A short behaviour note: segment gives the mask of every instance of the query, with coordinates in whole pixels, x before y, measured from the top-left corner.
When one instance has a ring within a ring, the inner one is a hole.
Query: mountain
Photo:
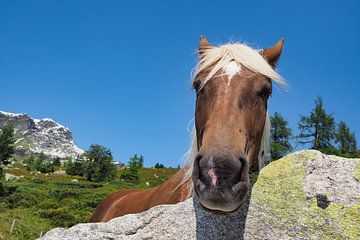
[[[16,150],[16,154],[23,156],[30,154],[37,154],[41,152],[50,157],[58,157],[62,159],[69,157],[75,158],[75,157],[85,152],[75,144],[70,129],[60,124],[49,118],[39,119],[33,119],[30,115],[21,113],[19,114],[11,113],[0,111],[0,128],[2,128],[5,124],[10,123],[14,125],[16,142],[15,141]]]

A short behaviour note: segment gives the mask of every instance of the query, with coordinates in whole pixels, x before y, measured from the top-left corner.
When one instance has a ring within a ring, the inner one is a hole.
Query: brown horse
[[[202,206],[209,211],[231,212],[237,209],[241,205],[249,187],[249,172],[258,170],[263,166],[268,150],[270,124],[267,112],[267,102],[272,90],[272,79],[280,84],[285,84],[274,68],[281,54],[284,40],[282,39],[273,47],[263,50],[255,50],[243,44],[227,44],[216,47],[211,45],[205,38],[201,37],[199,49],[200,60],[196,68],[193,83],[197,98],[196,103],[194,135],[186,166],[162,185],[146,190],[123,190],[115,193],[108,197],[97,207],[91,219],[92,222],[104,222],[116,217],[131,213],[138,213],[160,204],[174,204],[185,200],[195,194]]]

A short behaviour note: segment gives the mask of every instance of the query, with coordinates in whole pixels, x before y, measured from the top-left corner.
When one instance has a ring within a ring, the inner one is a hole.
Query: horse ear
[[[212,46],[202,34],[200,37],[200,42],[198,50],[200,55],[201,55],[207,50],[211,48],[212,48]]]
[[[274,46],[263,50],[261,53],[263,56],[269,63],[271,65],[272,65],[274,68],[277,63],[280,57],[283,47],[284,42],[284,38],[281,38]]]

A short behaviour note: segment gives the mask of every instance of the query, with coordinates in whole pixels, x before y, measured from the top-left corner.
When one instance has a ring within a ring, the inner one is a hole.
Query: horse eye
[[[267,88],[269,87],[265,87],[263,88],[258,92],[258,96],[263,98],[266,99],[271,95],[271,89]]]
[[[192,87],[196,90],[200,87],[201,83],[201,82],[202,81],[198,80],[195,79],[192,84]]]

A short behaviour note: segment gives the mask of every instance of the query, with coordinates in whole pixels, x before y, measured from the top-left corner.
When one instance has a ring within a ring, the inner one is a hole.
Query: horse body
[[[113,193],[112,195],[103,200],[92,215],[90,222],[106,222],[116,217],[132,213],[138,213],[149,209],[154,206],[165,204],[175,204],[185,200],[190,197],[189,190],[190,181],[184,181],[185,169],[180,169],[179,171],[163,184],[146,190],[130,190],[128,189]]]
[[[270,122],[267,111],[267,102],[272,90],[271,78],[280,84],[284,83],[281,77],[274,69],[282,50],[284,40],[282,39],[273,47],[259,51],[242,44],[227,44],[216,47],[212,46],[205,38],[201,37],[199,49],[200,60],[196,69],[193,84],[196,94],[195,124],[192,147],[189,152],[187,165],[167,181],[160,186],[145,190],[125,190],[115,193],[103,201],[95,211],[91,220],[92,222],[107,221],[115,217],[131,213],[138,213],[160,204],[174,204],[185,200],[195,194],[203,208],[210,211],[232,212],[241,206],[249,187],[249,172],[258,171],[264,164],[264,159],[267,155],[269,143]]]

